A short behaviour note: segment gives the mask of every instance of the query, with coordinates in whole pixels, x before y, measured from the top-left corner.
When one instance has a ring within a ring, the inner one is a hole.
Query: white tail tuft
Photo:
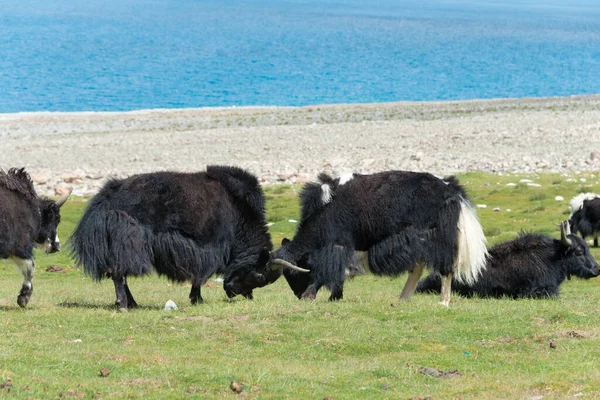
[[[454,276],[460,283],[472,284],[476,281],[486,265],[488,254],[485,235],[477,217],[477,215],[471,204],[465,200],[461,200],[461,210],[458,222],[458,250],[454,267]]]

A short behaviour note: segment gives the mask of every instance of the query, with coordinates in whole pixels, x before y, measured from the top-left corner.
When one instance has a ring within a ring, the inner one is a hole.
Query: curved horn
[[[569,227],[568,221],[563,221],[561,224],[561,242],[566,246],[571,246],[572,242],[567,236],[571,234],[570,229],[570,225]]]
[[[64,195],[58,200],[56,201],[56,205],[60,208],[66,201],[71,194],[73,190],[73,188],[70,188],[68,193]]]
[[[285,267],[299,272],[308,273],[310,272],[310,270],[304,269],[290,263],[289,262],[282,259],[277,258],[272,261],[272,265],[274,265],[273,269],[280,269]]]

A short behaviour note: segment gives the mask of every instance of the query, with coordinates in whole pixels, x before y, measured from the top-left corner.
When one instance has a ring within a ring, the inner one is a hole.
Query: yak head
[[[249,299],[253,298],[252,292],[254,288],[262,287],[268,284],[270,279],[276,280],[278,278],[265,273],[269,272],[267,265],[269,261],[269,249],[263,248],[255,261],[244,267],[235,269],[230,273],[225,274],[224,281],[224,289],[229,299],[237,295],[241,295]]]
[[[306,257],[296,258],[290,250],[291,241],[286,238],[282,240],[281,248],[272,254],[272,259],[271,264],[274,266],[279,266],[284,267],[283,274],[290,287],[298,298],[301,298],[302,294],[306,291],[311,281],[310,270],[298,267],[301,266],[306,266]]]
[[[247,298],[252,299],[252,289],[259,287],[263,287],[274,282],[281,276],[282,270],[286,272],[290,270],[300,274],[305,274],[311,272],[297,266],[283,258],[277,256],[281,251],[270,253],[267,249],[263,249],[256,263],[250,268],[238,270],[233,274],[225,276],[224,284],[224,288],[228,297],[231,298],[239,294]],[[284,239],[284,244],[287,240],[288,239]]]
[[[40,210],[40,227],[37,236],[35,240],[38,246],[47,253],[54,253],[60,251],[60,241],[58,237],[57,230],[61,219],[60,214],[60,209],[72,192],[72,190],[56,201],[45,198],[40,199],[39,212]]]
[[[581,238],[571,233],[569,222],[565,221],[561,225],[561,245],[563,246],[562,257],[569,280],[571,275],[586,279],[597,277],[600,273],[600,267],[590,252],[587,243]]]

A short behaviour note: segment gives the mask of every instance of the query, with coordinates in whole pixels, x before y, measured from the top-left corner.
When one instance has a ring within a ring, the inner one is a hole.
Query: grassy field
[[[33,296],[28,308],[22,311],[15,302],[22,280],[14,266],[0,262],[0,330],[0,397],[29,398],[234,398],[352,399],[421,398],[506,399],[599,398],[600,388],[600,280],[583,281],[574,279],[563,284],[560,299],[549,300],[467,299],[453,296],[449,310],[439,305],[436,295],[416,295],[408,302],[398,303],[398,296],[406,278],[392,279],[363,275],[346,284],[343,301],[330,304],[327,291],[323,289],[315,302],[297,301],[283,279],[266,288],[256,290],[253,302],[240,298],[227,300],[220,283],[212,280],[202,289],[205,305],[191,306],[188,301],[189,285],[172,284],[155,276],[130,280],[130,287],[141,308],[127,313],[115,312],[113,282],[92,283],[64,252],[52,255],[38,254]],[[600,191],[599,178],[586,174],[567,176],[552,175],[506,176],[472,173],[459,176],[475,203],[488,205],[478,211],[490,244],[515,237],[521,230],[538,231],[559,237],[557,223],[568,217],[568,200],[581,191]],[[276,247],[284,237],[292,238],[298,216],[297,186],[267,186],[269,227]],[[86,205],[81,199],[66,203],[59,234],[65,242]],[[167,299],[175,300],[180,310],[162,311]],[[238,395],[229,388],[232,381],[238,382],[242,391]],[[65,272],[47,272],[49,265],[61,266]],[[528,179],[542,186],[529,186],[519,180]],[[591,249],[596,258],[600,260],[600,249]]]

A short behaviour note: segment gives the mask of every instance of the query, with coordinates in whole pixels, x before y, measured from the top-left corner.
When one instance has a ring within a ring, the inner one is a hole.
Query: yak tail
[[[207,176],[212,179],[219,181],[225,187],[232,197],[242,202],[256,214],[260,216],[264,215],[265,207],[263,192],[258,180],[254,175],[238,167],[212,165],[207,167]]]
[[[85,273],[98,281],[107,276],[125,276],[130,275],[137,276],[149,273],[152,269],[152,250],[149,243],[148,233],[134,218],[122,211],[111,210],[105,202],[91,200],[92,202],[85,212],[69,240],[69,249],[71,256],[75,259],[77,264],[83,266]]]
[[[476,281],[486,265],[488,254],[485,235],[472,204],[467,200],[461,197],[460,206],[460,212],[458,220],[457,248],[457,252],[453,269],[454,276],[458,282],[464,283],[468,285],[472,285]]]

